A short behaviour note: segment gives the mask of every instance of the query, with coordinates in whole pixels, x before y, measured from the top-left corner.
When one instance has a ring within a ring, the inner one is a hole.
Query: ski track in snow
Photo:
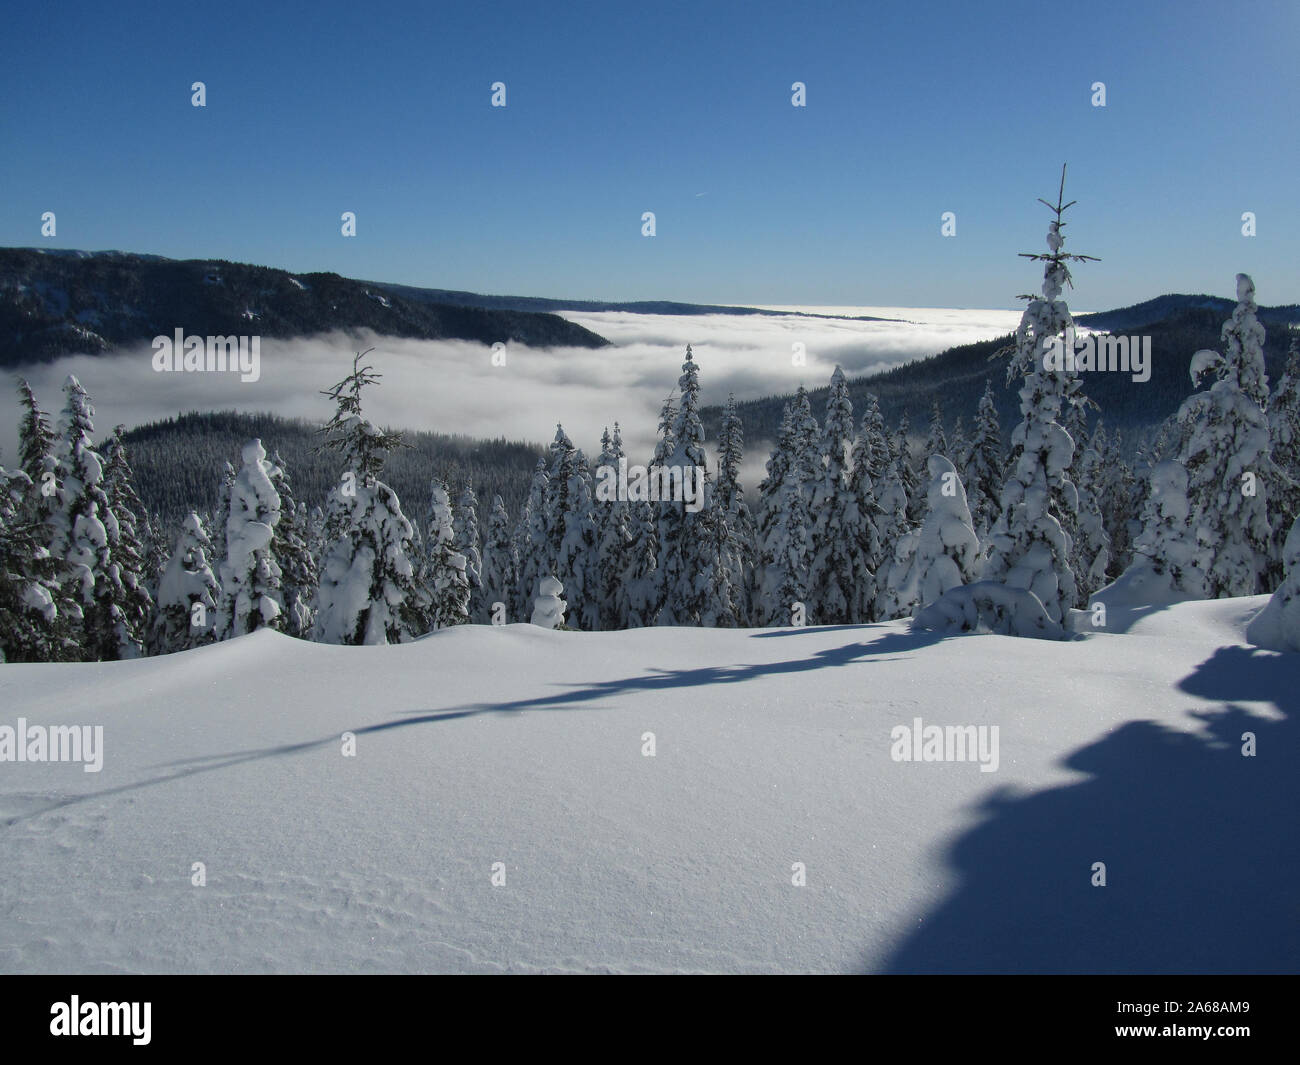
[[[302,643],[268,632],[183,654],[129,663],[0,667],[0,724],[103,724],[106,761],[97,775],[70,764],[0,763],[0,972],[842,972],[885,968],[898,945],[962,886],[949,851],[989,816],[980,808],[1087,779],[1062,761],[1133,721],[1152,720],[1194,736],[1224,703],[1177,688],[1224,644],[1242,645],[1241,629],[1265,599],[1185,604],[1131,620],[1127,634],[1099,634],[1071,643],[911,633],[905,623],[799,630],[654,629],[602,634],[551,632],[524,625],[451,629],[399,648],[340,648]],[[894,763],[888,731],[917,717],[927,724],[998,724],[1001,768],[984,774],[973,764]],[[1240,705],[1266,723],[1284,715],[1259,698]],[[807,887],[791,885],[791,863],[807,863]],[[342,732],[356,733],[357,757],[341,756]],[[206,863],[207,886],[190,885],[194,861]],[[506,863],[506,885],[491,886],[492,862]],[[657,755],[642,756],[642,733],[655,732]],[[1300,655],[1279,658],[1300,682]],[[1077,856],[1083,879],[1094,855]]]

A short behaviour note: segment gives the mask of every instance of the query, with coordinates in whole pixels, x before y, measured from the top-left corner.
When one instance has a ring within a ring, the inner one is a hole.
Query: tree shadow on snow
[[[350,729],[357,737],[489,714],[518,714],[530,710],[601,709],[600,701],[633,692],[739,683],[768,676],[849,665],[867,660],[888,661],[944,638],[933,632],[889,633],[876,640],[823,649],[806,658],[771,663],[679,669],[650,668],[646,673],[612,681],[573,686],[551,694],[507,701],[405,711],[395,719]],[[2,829],[58,809],[166,783],[193,775],[222,770],[255,760],[296,755],[339,744],[338,731],[318,739],[240,751],[231,751],[182,759],[151,767],[169,772],[96,791],[52,798],[48,803],[0,821]]]
[[[946,638],[941,633],[922,631],[902,633],[891,632],[872,642],[858,642],[820,650],[807,657],[776,662],[677,669],[651,667],[642,675],[569,687],[551,694],[501,702],[449,708],[440,718],[490,712],[519,712],[531,709],[562,709],[639,691],[656,691],[685,687],[708,687],[752,681],[766,677],[848,665],[868,661],[890,661]],[[429,714],[425,709],[411,713]]]
[[[980,807],[985,819],[952,847],[948,857],[963,877],[957,891],[896,947],[884,970],[895,973],[1279,973],[1300,971],[1300,831],[1297,827],[1300,787],[1295,758],[1300,752],[1300,657],[1226,646],[1197,667],[1178,689],[1202,699],[1224,701],[1222,709],[1195,711],[1205,730],[1194,736],[1147,721],[1131,722],[1069,756],[1063,764],[1088,774],[1088,779],[1024,797],[994,797]],[[1107,886],[1092,887],[1092,865],[1105,862]],[[1268,703],[1278,712],[1265,717],[1237,703]],[[1255,734],[1256,756],[1243,757],[1243,732]]]

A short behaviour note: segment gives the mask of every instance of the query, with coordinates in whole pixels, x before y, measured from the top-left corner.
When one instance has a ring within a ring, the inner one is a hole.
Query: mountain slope
[[[1183,306],[1164,319],[1129,326],[1131,319],[1166,307],[1161,298],[1132,309],[1078,317],[1079,324],[1101,332],[1101,322],[1115,322],[1114,334],[1151,337],[1151,379],[1137,383],[1128,373],[1096,372],[1084,374],[1083,390],[1100,408],[1092,417],[1101,417],[1109,428],[1122,428],[1131,437],[1153,428],[1174,412],[1195,389],[1188,373],[1192,353],[1203,348],[1221,349],[1221,328],[1236,304],[1225,300],[1213,307]],[[1001,424],[1006,433],[1019,421],[1019,379],[1007,382],[1005,358],[995,357],[1015,339],[1011,335],[959,346],[881,373],[856,377],[849,381],[850,398],[859,414],[868,392],[876,395],[889,428],[906,412],[913,432],[924,435],[934,401],[941,403],[948,426],[960,415],[969,429],[986,381],[991,381]],[[1260,318],[1266,325],[1265,358],[1270,381],[1276,381],[1284,369],[1290,338],[1286,325],[1300,320],[1300,307],[1260,308]],[[737,403],[747,441],[774,440],[782,409],[792,393]],[[822,382],[809,382],[814,413],[821,419],[828,391]],[[714,404],[701,412],[706,428],[715,439],[723,408]]]
[[[603,347],[607,340],[554,314],[442,304],[383,293],[377,286],[327,273],[292,274],[278,269],[214,260],[178,260],[120,252],[82,252],[0,247],[0,367],[52,359],[64,354],[100,352],[184,330],[186,334],[290,337],[342,330],[370,329],[381,335],[411,338],[475,340],[486,344],[511,341],[537,347],[561,346]]]

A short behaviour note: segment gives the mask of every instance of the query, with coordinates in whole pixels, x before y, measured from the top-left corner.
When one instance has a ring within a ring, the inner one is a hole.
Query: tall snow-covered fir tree
[[[880,527],[883,514],[877,498],[893,462],[877,398],[868,393],[866,406],[854,441],[846,487],[849,503],[844,523],[852,564],[853,579],[849,613],[850,623],[872,622],[880,619],[879,601],[880,583],[886,555]]]
[[[362,391],[380,379],[371,366],[362,364],[363,352],[355,357],[352,373],[324,393],[337,404],[335,414],[322,430],[323,448],[337,452],[344,465],[338,482],[329,494],[325,524],[327,545],[321,561],[319,586],[314,604],[313,637],[318,642],[341,644],[384,644],[401,642],[423,634],[427,624],[426,604],[417,582],[413,527],[403,513],[397,494],[379,479],[387,453],[402,442],[399,434],[381,430],[362,416]]]
[[[911,559],[917,545],[917,526],[909,516],[909,497],[906,485],[908,462],[907,456],[891,446],[889,462],[876,490],[880,552],[876,571],[874,615],[879,619],[891,619],[910,615],[915,603],[907,594],[906,579],[911,569]]]
[[[186,650],[212,642],[214,638],[214,623],[221,590],[212,568],[213,546],[198,515],[192,509],[184,521],[174,551],[166,565],[159,583],[157,609],[150,635],[149,646],[151,654],[164,654]]]
[[[546,501],[550,492],[546,460],[539,457],[531,480],[529,493],[519,517],[514,536],[518,561],[517,579],[511,617],[519,621],[525,621],[531,617],[534,599],[541,579],[553,575],[554,561],[547,533],[546,518]]]
[[[616,498],[604,498],[608,491],[602,493],[598,486],[593,512],[596,524],[599,627],[603,630],[619,629],[625,624],[620,614],[620,589],[630,564],[629,551],[630,539],[628,501]],[[621,461],[625,459],[619,423],[615,422],[613,435],[606,426],[601,439],[602,448],[596,467],[596,478],[617,478]]]
[[[562,519],[563,529],[557,560],[557,566],[567,605],[566,624],[571,628],[592,631],[599,629],[601,600],[597,530],[595,519],[592,476],[584,452],[575,448],[562,468],[567,474],[568,482]]]
[[[77,609],[61,585],[62,567],[44,545],[46,529],[32,517],[29,506],[34,488],[30,477],[22,470],[9,471],[0,466],[0,662],[35,662],[75,660],[77,653],[70,626]]]
[[[557,426],[556,436],[550,447],[550,460],[544,500],[548,569],[537,576],[554,576],[562,583],[567,606],[566,625],[590,631],[598,626],[600,601],[594,495],[591,474],[584,454],[576,448],[561,426]],[[532,596],[536,598],[538,585],[534,584]]]
[[[930,420],[923,455],[925,460],[937,455],[953,460],[944,424],[943,409],[937,398],[933,401]]]
[[[930,478],[927,494],[927,514],[918,532],[909,571],[896,585],[897,596],[901,603],[911,603],[914,610],[930,605],[952,588],[976,582],[980,574],[979,540],[974,530],[964,489],[954,464],[941,453],[929,456],[927,468]]]
[[[890,440],[892,452],[898,461],[897,470],[899,481],[907,500],[906,511],[908,520],[913,526],[918,525],[924,515],[925,507],[925,496],[915,459],[912,452],[910,423],[906,411],[904,411]]]
[[[1052,623],[1062,624],[1076,601],[1077,583],[1070,565],[1072,545],[1064,526],[1073,523],[1078,506],[1077,493],[1067,474],[1073,460],[1074,442],[1059,420],[1080,385],[1075,371],[1049,357],[1053,344],[1066,345],[1074,322],[1061,292],[1072,283],[1068,264],[1094,257],[1064,252],[1063,213],[1073,204],[1063,202],[1064,166],[1057,204],[1046,204],[1054,215],[1047,234],[1048,253],[1021,253],[1030,260],[1045,262],[1041,297],[1030,297],[1016,334],[1015,349],[1008,368],[1008,379],[1023,378],[1020,394],[1022,419],[1012,435],[1012,454],[1000,500],[1002,513],[991,536],[985,579],[1028,591],[1040,601]]]
[[[820,474],[819,434],[806,389],[802,385],[783,415],[779,438],[767,465],[767,476],[760,486],[761,516],[759,557],[761,568],[760,583],[757,599],[757,623],[765,626],[790,625],[794,604],[802,603],[807,607],[809,565],[812,555],[811,531],[812,521],[810,494]]]
[[[1103,513],[1105,464],[1102,453],[1093,447],[1099,440],[1095,433],[1091,440],[1084,437],[1082,428],[1075,426],[1080,435],[1076,446],[1072,472],[1078,499],[1077,517],[1072,542],[1073,552],[1070,564],[1077,581],[1076,606],[1085,606],[1091,594],[1106,584],[1111,558],[1111,544]]]
[[[470,592],[469,615],[471,620],[478,621],[485,613],[483,598],[482,565],[478,511],[478,501],[471,481],[467,480],[454,511],[453,523],[455,548],[466,558],[466,577]]]
[[[1192,359],[1191,376],[1195,384],[1209,371],[1218,378],[1209,389],[1190,396],[1179,409],[1178,420],[1186,430],[1179,460],[1187,472],[1192,526],[1197,530],[1201,548],[1208,552],[1207,593],[1209,598],[1249,595],[1266,590],[1271,563],[1272,533],[1268,519],[1268,496],[1274,484],[1285,480],[1270,458],[1270,426],[1265,410],[1269,395],[1263,351],[1264,329],[1256,318],[1255,287],[1249,275],[1237,274],[1237,307],[1221,332],[1225,352],[1198,351]]]
[[[716,541],[712,528],[713,488],[704,447],[704,429],[699,417],[700,395],[698,368],[688,344],[678,385],[681,401],[673,424],[672,449],[664,465],[680,472],[683,486],[683,500],[661,499],[656,506],[658,533],[657,577],[660,588],[661,611],[657,622],[662,625],[698,625],[711,613],[711,599],[718,563]],[[700,497],[688,505],[684,497],[687,476]]]
[[[18,389],[24,413],[19,430],[19,467],[29,478],[31,486],[21,508],[29,519],[42,527],[44,544],[48,548],[53,538],[52,518],[57,507],[58,439],[50,425],[48,415],[39,406],[27,380],[19,380]]]
[[[130,650],[130,621],[124,605],[128,595],[113,553],[119,538],[119,530],[103,487],[104,460],[93,444],[93,409],[88,395],[74,376],[69,375],[64,384],[66,402],[63,414],[57,478],[57,505],[51,517],[53,533],[51,553],[64,561],[71,584],[70,594],[80,602],[82,616],[79,636],[84,656],[91,660],[118,660],[125,648]]]
[[[152,578],[146,558],[147,541],[143,534],[145,513],[134,486],[134,476],[123,439],[124,425],[117,425],[105,446],[104,487],[106,498],[118,528],[118,541],[113,552],[123,590],[121,602],[123,616],[119,654],[123,659],[142,655],[154,612],[154,602],[148,587]]]
[[[221,592],[214,627],[217,640],[224,640],[251,633],[263,627],[281,628],[284,609],[281,587],[281,569],[273,554],[273,540],[281,515],[281,500],[271,480],[272,465],[259,438],[245,443],[241,453],[241,465],[231,489],[229,514],[225,531],[225,551],[220,567]]]
[[[964,471],[970,456],[970,443],[966,435],[964,421],[960,414],[954,421],[952,430],[948,437],[949,457],[959,475]]]
[[[470,620],[471,591],[467,571],[467,560],[456,544],[455,521],[448,486],[438,477],[431,484],[431,501],[424,539],[424,564],[421,576],[431,627],[439,629],[466,623]]]
[[[962,475],[974,527],[982,542],[986,541],[1001,512],[1000,496],[1005,477],[1003,465],[1003,448],[1000,425],[996,409],[991,382],[987,381],[980,401],[973,435],[969,443]]]
[[[280,518],[274,529],[271,553],[281,570],[281,594],[284,610],[278,628],[294,638],[309,639],[312,631],[312,617],[311,606],[319,580],[317,564],[309,546],[311,531],[305,504],[296,500],[290,477],[278,452],[272,456],[269,473],[270,479],[281,501]]]
[[[628,565],[619,587],[617,612],[623,626],[631,628],[646,627],[656,624],[660,608],[657,568],[658,543],[657,538],[657,524],[652,504],[644,501],[629,502],[627,513],[629,538],[627,551]]]
[[[1111,587],[1132,587],[1141,593],[1132,597],[1147,603],[1157,603],[1179,598],[1204,598],[1207,589],[1206,576],[1208,553],[1198,545],[1187,493],[1189,476],[1181,464],[1173,460],[1164,460],[1154,465],[1149,474],[1149,491],[1141,511],[1142,530],[1133,543],[1134,558],[1131,564]],[[1104,589],[1096,594],[1105,599]]]
[[[734,395],[729,395],[720,426],[718,448],[718,471],[714,496],[714,524],[715,552],[719,562],[714,573],[712,624],[721,627],[737,627],[749,624],[752,613],[756,529],[739,478],[744,446],[743,425],[737,413]]]
[[[546,491],[543,508],[548,549],[547,556],[549,561],[548,574],[558,578],[565,587],[566,599],[569,591],[568,583],[563,574],[557,572],[561,553],[561,547],[565,534],[565,515],[569,507],[569,492],[571,475],[577,449],[561,425],[557,425],[556,434],[548,449],[549,453],[547,472]]]
[[[1136,478],[1130,465],[1123,457],[1124,444],[1121,432],[1109,433],[1099,419],[1089,446],[1093,452],[1107,459],[1101,466],[1099,496],[1101,513],[1110,547],[1108,573],[1112,576],[1118,575],[1132,560],[1132,541],[1140,530]]]
[[[492,501],[482,559],[483,612],[477,620],[487,622],[491,620],[495,603],[502,603],[505,621],[512,620],[510,612],[514,604],[515,589],[518,578],[518,557],[508,514],[500,496],[495,494]],[[515,613],[513,620],[522,621],[522,616]]]
[[[218,553],[217,560],[218,564],[224,551],[224,533],[230,510],[230,496],[236,474],[235,468],[231,462],[225,460],[218,486],[216,503],[206,527],[214,540],[214,546]]]
[[[811,528],[808,585],[809,621],[818,624],[847,624],[854,620],[855,591],[866,564],[862,554],[859,502],[856,493],[850,491],[850,473],[854,434],[853,411],[846,380],[840,367],[836,366],[831,379],[820,445],[819,462],[821,477],[811,485]]]

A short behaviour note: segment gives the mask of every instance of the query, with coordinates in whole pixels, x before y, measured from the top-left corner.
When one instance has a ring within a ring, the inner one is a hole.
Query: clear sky
[[[1036,197],[1054,198],[1061,162],[1069,162],[1070,248],[1103,258],[1076,270],[1075,309],[1120,306],[1174,290],[1234,295],[1235,272],[1254,274],[1261,304],[1300,302],[1300,62],[1300,3],[1290,0],[1051,3],[953,2],[590,2],[80,3],[8,5],[0,95],[0,244],[123,250],[236,260],[371,279],[485,292],[601,299],[675,299],[695,302],[1007,307],[1036,285],[1039,270],[1015,253],[1041,250],[1048,216]],[[357,237],[341,236],[341,212],[356,211]],[[192,82],[206,82],[207,107],[191,107]],[[57,236],[41,237],[43,211],[56,212]],[[942,212],[956,213],[956,237],[940,236]],[[1242,212],[1255,211],[1258,236],[1242,236]],[[656,212],[657,236],[641,236],[643,211]],[[506,83],[506,108],[490,106],[494,81]],[[793,82],[807,84],[807,107],[791,106]],[[1093,82],[1106,83],[1106,107],[1091,106]]]

